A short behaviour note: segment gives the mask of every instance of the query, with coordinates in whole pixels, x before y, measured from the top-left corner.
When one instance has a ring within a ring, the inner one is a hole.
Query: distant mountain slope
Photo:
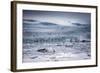
[[[80,37],[84,38],[82,37],[89,39],[90,39],[91,34],[90,31],[91,33],[90,27],[92,27],[88,24],[74,23],[71,24],[71,26],[67,26],[61,25],[55,23],[47,22],[43,22],[36,20],[26,20],[26,18],[23,22],[23,34],[24,38],[23,36],[24,41],[27,41],[32,42],[36,40],[44,40],[49,41],[51,40],[49,39],[54,40],[56,41],[58,38],[59,42],[61,39],[61,41],[66,39],[70,37],[70,38],[75,37],[80,38]]]
[[[67,26],[67,23],[66,26],[57,24],[56,23],[46,22],[42,22],[37,20],[23,19],[23,29],[32,30],[39,30],[37,31],[42,30],[47,30],[45,29],[50,30],[54,30],[58,29],[56,30],[60,32],[61,30],[62,32],[67,31],[75,31],[73,32],[78,31],[80,31],[87,32],[85,31],[90,32],[90,26],[91,28],[90,24],[86,24],[76,23],[71,23],[70,22],[71,26]],[[73,25],[73,26],[72,27],[72,25]]]

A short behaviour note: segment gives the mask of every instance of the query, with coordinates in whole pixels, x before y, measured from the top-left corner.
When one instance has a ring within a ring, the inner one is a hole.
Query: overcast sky
[[[58,24],[62,25],[66,25],[66,26],[71,24],[69,23],[77,23],[86,24],[90,24],[91,22],[91,14],[89,13],[84,13],[70,12],[62,12],[58,11],[60,12],[56,11],[43,11],[29,10],[23,10],[23,19],[27,19],[36,20],[43,22],[49,22]]]

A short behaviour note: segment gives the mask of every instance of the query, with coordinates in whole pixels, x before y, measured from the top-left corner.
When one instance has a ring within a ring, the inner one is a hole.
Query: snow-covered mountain
[[[60,37],[58,38],[66,37],[64,38],[71,37],[78,37],[78,38],[82,36],[86,38],[88,37],[89,39],[90,35],[90,29],[91,31],[90,26],[89,24],[71,23],[74,25],[72,26],[73,25],[69,26],[65,26],[54,23],[47,22],[43,22],[35,20],[24,20],[23,23],[23,35],[25,35],[24,38],[28,37],[29,38],[30,37],[34,39],[35,37],[38,38],[36,37],[41,38],[45,38],[43,37],[47,38],[51,38],[49,37],[53,38]]]
[[[36,20],[24,19],[23,22],[23,62],[37,62],[44,61],[42,62],[47,61],[60,61],[73,60],[90,59],[91,54],[90,53],[91,51],[90,46],[91,44],[90,45],[91,36],[90,38],[91,34],[91,30],[90,28],[91,28],[90,24],[73,23],[68,23],[68,25],[62,24],[64,25],[61,25],[55,22],[55,23],[48,22],[44,22]]]

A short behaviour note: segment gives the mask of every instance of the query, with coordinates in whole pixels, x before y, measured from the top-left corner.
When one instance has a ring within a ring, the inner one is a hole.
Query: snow
[[[91,43],[90,39],[91,41],[90,35],[91,37],[90,26],[89,24],[84,26],[64,26],[58,25],[54,23],[42,22],[36,20],[35,22],[35,20],[30,23],[28,20],[27,25],[24,21],[23,26],[23,57],[22,62],[25,63],[38,62],[55,61],[65,61],[80,60],[91,59],[91,44],[89,43]],[[44,52],[41,51],[44,50]],[[42,50],[40,51],[37,50]]]
[[[90,46],[89,48],[90,44],[88,43],[83,43],[79,44],[81,43],[77,43],[75,44],[74,42],[73,47],[67,47],[64,45],[60,46],[52,45],[54,44],[50,45],[47,45],[49,46],[45,45],[38,45],[33,48],[32,47],[29,49],[25,48],[27,49],[24,48],[23,62],[38,62],[53,61],[64,61],[77,60],[90,59]],[[44,47],[49,50],[49,52],[43,53],[37,51],[37,49],[40,49],[41,47],[42,46],[42,49]],[[52,52],[53,48],[55,51],[56,52]]]

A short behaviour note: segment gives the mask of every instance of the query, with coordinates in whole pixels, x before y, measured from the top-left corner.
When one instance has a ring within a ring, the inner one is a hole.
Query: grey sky
[[[23,10],[23,19],[40,20],[38,21],[47,22],[56,23],[62,25],[72,25],[69,23],[77,23],[86,24],[90,24],[91,22],[91,14],[89,13],[83,13],[71,12],[67,12],[53,11],[43,11],[29,10]]]

